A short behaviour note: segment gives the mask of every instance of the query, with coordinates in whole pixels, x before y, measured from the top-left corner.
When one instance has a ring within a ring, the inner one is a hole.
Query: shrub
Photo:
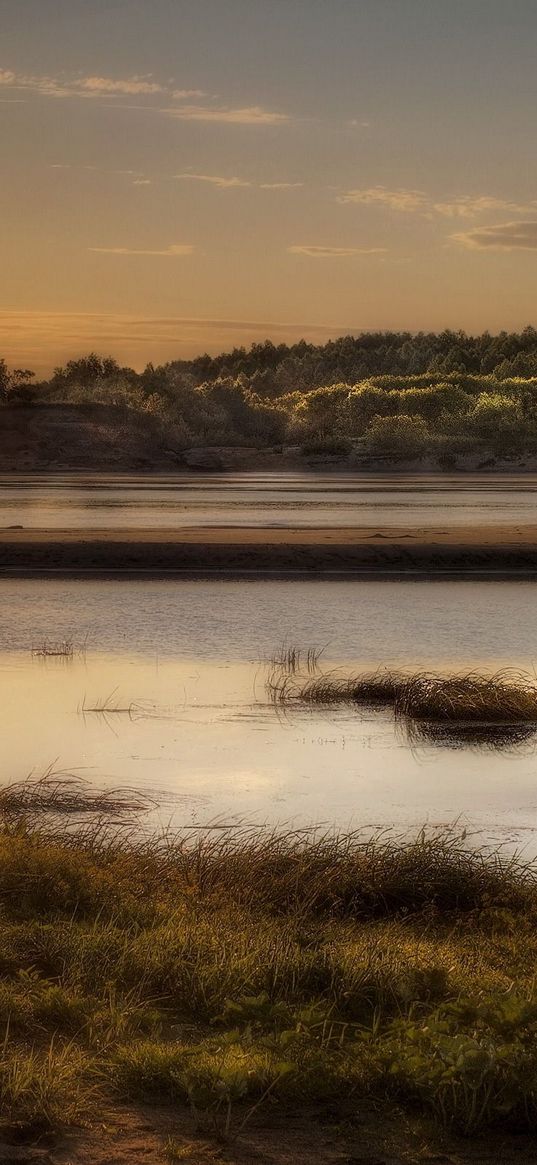
[[[364,440],[364,449],[367,454],[373,457],[381,457],[396,461],[401,460],[410,460],[423,456],[429,447],[430,437],[427,424],[422,417],[402,414],[392,417],[375,417],[367,429]]]

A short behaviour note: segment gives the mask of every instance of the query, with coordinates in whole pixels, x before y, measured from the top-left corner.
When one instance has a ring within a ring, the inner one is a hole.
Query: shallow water
[[[389,713],[353,709],[300,709],[278,716],[266,693],[267,660],[285,639],[303,649],[324,646],[323,667],[361,668],[386,664],[426,668],[514,665],[532,669],[537,656],[537,593],[532,582],[432,582],[138,581],[116,582],[0,580],[0,731],[2,739],[0,778],[6,783],[51,765],[78,773],[100,786],[130,786],[147,792],[156,802],[152,823],[196,826],[237,821],[407,829],[456,822],[488,840],[537,853],[537,758],[533,744],[497,752],[429,745],[411,749]],[[68,637],[87,646],[70,660],[32,658],[31,646]],[[105,713],[92,710],[105,701]]]
[[[537,521],[537,476],[528,474],[497,477],[490,475],[389,475],[328,474],[310,473],[247,473],[106,477],[71,475],[50,475],[0,479],[0,529],[16,525],[31,529],[178,528],[192,526],[255,526],[268,527],[353,526],[394,526],[445,527],[477,524],[525,524]]]

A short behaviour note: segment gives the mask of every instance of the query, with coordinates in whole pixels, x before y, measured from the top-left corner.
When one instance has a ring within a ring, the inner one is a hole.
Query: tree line
[[[176,448],[210,445],[298,445],[307,453],[355,453],[364,457],[398,460],[428,456],[447,466],[472,450],[495,456],[516,457],[525,452],[537,452],[537,330],[529,326],[520,333],[472,336],[461,332],[423,333],[366,333],[357,337],[347,336],[320,346],[301,342],[291,346],[268,341],[212,357],[207,355],[146,368],[140,374],[111,358],[91,354],[58,367],[47,381],[37,381],[28,369],[11,370],[0,360],[0,399],[15,404],[68,404],[88,407],[101,406],[150,415]]]

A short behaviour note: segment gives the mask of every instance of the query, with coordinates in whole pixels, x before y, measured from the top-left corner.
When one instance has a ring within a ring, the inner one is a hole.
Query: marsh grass
[[[311,647],[305,652],[293,645],[288,645],[284,643],[270,659],[271,674],[280,673],[284,675],[294,675],[302,670],[311,675],[317,671],[320,660],[326,648]]]
[[[102,1098],[188,1105],[195,1125],[231,1140],[259,1106],[277,1101],[291,1111],[328,1102],[348,1117],[367,1096],[380,1106],[396,1103],[469,1133],[496,1123],[536,1128],[537,1037],[537,871],[497,852],[475,851],[470,840],[453,832],[421,834],[413,839],[379,835],[260,831],[245,828],[142,839],[133,831],[99,823],[71,833],[52,822],[24,797],[13,815],[0,815],[0,1028],[4,1032],[0,1063],[1,1122],[26,1128],[53,1127],[83,1119]]]
[[[26,817],[34,821],[43,815],[76,816],[90,814],[102,816],[106,819],[137,815],[148,812],[153,803],[134,790],[120,789],[100,790],[78,776],[51,768],[41,777],[31,778],[0,788],[0,816],[7,818],[17,818]]]
[[[409,674],[386,669],[349,675],[340,669],[311,675],[274,666],[267,677],[266,689],[271,701],[282,709],[297,706],[351,704],[372,708],[392,708],[396,719],[403,727],[406,739],[411,744],[437,744],[458,747],[466,745],[502,748],[517,747],[531,740],[537,733],[537,684],[534,676],[509,669],[491,674],[473,671],[460,675],[445,675],[430,673]]]
[[[99,716],[106,720],[112,716],[126,716],[132,720],[136,714],[137,706],[134,702],[124,705],[115,699],[118,688],[116,688],[106,696],[101,698],[97,698],[93,703],[88,703],[85,696],[77,711],[84,717],[90,714]]]
[[[473,671],[464,675],[442,676],[431,674],[422,674],[411,677],[398,691],[395,702],[396,714],[419,720],[492,724],[537,724],[537,687],[534,679],[522,673],[508,670],[489,675]]]
[[[72,640],[53,641],[46,639],[40,643],[32,646],[31,651],[32,656],[44,658],[53,657],[58,657],[72,659],[75,653],[74,644]]]
[[[84,657],[87,651],[88,635],[79,643],[75,643],[74,639],[66,637],[62,640],[51,640],[46,638],[31,647],[31,656],[37,658],[54,658],[73,659],[75,655]]]

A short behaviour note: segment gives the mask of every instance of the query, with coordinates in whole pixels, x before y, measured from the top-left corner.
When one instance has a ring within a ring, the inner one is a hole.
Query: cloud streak
[[[240,343],[262,342],[268,336],[277,336],[290,343],[303,338],[317,344],[342,335],[355,334],[360,330],[343,323],[329,325],[309,322],[286,322],[269,320],[220,319],[164,316],[160,317],[121,314],[32,311],[6,311],[0,310],[0,346],[9,364],[16,367],[30,367],[44,375],[60,364],[84,351],[111,352],[122,362],[143,369],[149,357],[158,363],[180,357],[190,358],[202,351],[220,352]]]
[[[290,182],[272,182],[260,183],[235,177],[231,177],[216,175],[209,175],[186,172],[176,175],[176,178],[191,180],[212,185],[219,189],[255,188],[262,190],[272,190],[277,191],[295,189],[303,187],[303,183],[299,182],[294,183]]]
[[[461,195],[448,199],[437,199],[423,191],[403,188],[389,189],[383,186],[350,190],[338,196],[337,201],[341,204],[354,204],[378,207],[405,214],[418,214],[428,218],[437,216],[458,219],[469,219],[493,212],[503,212],[515,214],[531,211],[537,207],[537,201],[527,204],[486,195],[479,196]]]
[[[502,251],[525,250],[537,250],[537,220],[529,221],[513,221],[488,227],[483,227],[467,232],[453,234],[451,238],[456,242],[471,250],[491,250]]]
[[[161,113],[176,120],[187,121],[194,121],[221,124],[250,125],[254,126],[281,125],[288,123],[290,119],[287,114],[267,110],[259,106],[252,106],[236,108],[195,105],[188,105],[161,109]]]
[[[314,245],[293,245],[288,247],[288,253],[295,255],[300,255],[312,258],[341,258],[352,257],[362,255],[369,255],[386,254],[386,248],[367,248],[345,247]]]
[[[413,213],[427,208],[429,204],[427,195],[423,191],[403,189],[390,190],[382,186],[361,189],[356,189],[348,191],[338,197],[337,201],[342,204],[380,205],[389,209],[406,213]]]
[[[191,255],[195,252],[195,246],[188,244],[173,244],[165,249],[147,249],[123,247],[92,247],[88,250],[93,253],[123,256],[145,256],[168,257],[176,258]]]
[[[73,77],[26,74],[0,67],[0,88],[17,90],[44,97],[65,98],[89,98],[109,101],[121,97],[136,97],[148,100],[146,105],[131,105],[132,108],[146,109],[177,120],[227,124],[260,126],[284,124],[290,120],[287,114],[266,109],[258,104],[236,107],[214,103],[212,95],[202,88],[178,88],[172,84],[166,85],[154,80],[151,75],[116,78],[94,75]],[[157,98],[178,104],[155,105]]]
[[[175,175],[179,179],[184,179],[191,180],[212,185],[220,189],[241,188],[253,186],[251,182],[234,177],[229,177],[214,175],[208,175],[186,172]]]

